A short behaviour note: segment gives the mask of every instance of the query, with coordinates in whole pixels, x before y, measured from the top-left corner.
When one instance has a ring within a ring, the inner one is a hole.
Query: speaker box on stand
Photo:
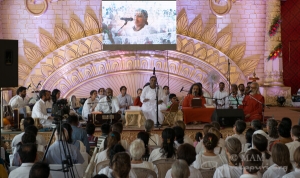
[[[222,127],[233,127],[234,123],[235,125],[236,120],[244,120],[245,116],[244,117],[244,113],[242,109],[216,109],[213,113],[211,119],[211,121],[217,121],[220,125]]]

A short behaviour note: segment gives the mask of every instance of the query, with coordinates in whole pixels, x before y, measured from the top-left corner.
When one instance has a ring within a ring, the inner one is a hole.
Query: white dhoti
[[[149,100],[148,102],[144,102],[142,106],[142,110],[144,115],[146,119],[150,119],[154,121],[155,124],[156,122],[156,116],[157,118],[156,112],[157,114],[156,100]],[[162,110],[166,110],[167,108],[165,104],[163,103],[161,104],[159,104],[158,107],[159,112],[158,113],[158,120],[161,125],[164,119],[164,117],[161,111]]]

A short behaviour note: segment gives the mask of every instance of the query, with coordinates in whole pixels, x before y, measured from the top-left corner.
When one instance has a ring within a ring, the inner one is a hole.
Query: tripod
[[[64,131],[66,129],[62,128],[62,117],[60,118],[55,118],[53,124],[54,122],[55,126],[53,129],[53,131],[49,141],[44,155],[42,161],[44,162],[54,135],[56,131],[57,131],[59,138],[58,137],[59,142],[59,146],[60,154],[59,152],[62,162],[62,169],[54,170],[51,171],[61,171],[64,173],[64,177],[70,177],[75,178],[75,176],[73,168],[73,163],[67,141]],[[62,154],[62,152],[64,155],[64,160]],[[68,173],[69,171],[70,173],[70,174]]]

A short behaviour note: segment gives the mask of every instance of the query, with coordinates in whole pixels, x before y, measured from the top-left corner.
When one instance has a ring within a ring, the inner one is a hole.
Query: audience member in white
[[[54,103],[55,103],[59,100],[61,92],[59,91],[61,90],[55,89],[54,89],[51,94],[51,99],[50,97],[48,101],[46,101],[46,106],[47,104],[46,108],[49,109],[47,108],[52,108],[53,104]],[[48,92],[50,92],[49,90]]]
[[[221,139],[222,134],[220,132],[217,128],[213,127],[214,128],[210,128],[208,132],[208,133],[212,133],[216,135],[218,137],[219,141],[218,142],[218,146],[216,147],[225,147],[225,141],[222,137]]]
[[[98,96],[97,97],[99,100],[106,96],[105,91],[105,89],[103,88],[99,88],[98,92]]]
[[[139,139],[137,139],[132,142],[129,149],[132,160],[131,161],[131,168],[144,168],[152,170],[158,174],[158,170],[156,166],[152,163],[147,161],[143,161],[142,158],[145,152],[145,146],[143,141]]]
[[[150,134],[144,131],[140,131],[137,135],[137,139],[141,139],[139,140],[143,141],[145,150],[144,154],[142,156],[142,160],[147,161],[149,158],[150,154],[150,150],[148,146],[149,142],[150,135],[148,135]]]
[[[174,178],[189,178],[190,174],[190,172],[188,164],[187,165],[186,161],[182,160],[177,160],[172,164],[171,171],[171,177]]]
[[[261,121],[257,119],[253,119],[255,120],[252,120],[250,124],[252,128],[256,131],[259,130],[263,130],[263,127]]]
[[[129,158],[129,156],[125,151],[125,149],[119,144],[115,144],[117,145],[113,145],[110,149],[109,158],[110,162],[109,166],[106,167],[101,169],[98,174],[104,174],[111,178],[115,177],[113,176],[118,176],[119,178],[119,175],[113,175],[112,177],[113,169],[114,169],[113,167],[116,161],[125,163],[123,162],[125,161],[120,159],[115,159],[115,155],[117,155],[119,153],[123,153],[128,155]],[[129,170],[129,178],[136,178],[136,173],[135,175],[134,171]],[[124,174],[124,171],[122,177],[124,177],[128,178],[128,174]],[[127,169],[127,167],[118,167],[118,169],[123,169],[123,168]],[[129,166],[131,165],[129,160],[129,162],[126,162]],[[128,159],[130,160],[130,158]]]
[[[119,144],[121,137],[119,133],[115,131],[113,131],[109,133],[106,139],[107,139],[107,148],[103,151],[100,152],[96,154],[95,159],[94,163],[95,161],[95,164],[96,162],[95,167],[97,163],[104,161],[109,159],[110,151],[111,147],[112,149],[114,145]]]
[[[230,136],[227,137],[225,141],[227,141],[229,138],[234,137],[238,139],[239,139],[240,143],[241,141],[242,147],[242,152],[244,149],[244,147],[246,143],[246,139],[244,134],[243,136],[243,132],[245,131],[246,127],[246,123],[242,120],[236,120],[235,125],[234,123],[233,129],[234,135]]]
[[[21,164],[20,156],[19,156],[18,152],[17,152],[21,145],[26,144],[35,144],[37,148],[37,159],[35,160],[41,161],[41,157],[43,157],[45,149],[45,147],[41,145],[36,144],[36,138],[37,128],[34,126],[29,126],[26,128],[31,129],[30,131],[26,130],[22,137],[22,141],[17,144],[16,149],[14,149],[13,156],[12,166],[20,166]]]
[[[112,172],[107,176],[110,178],[125,177],[123,178],[127,177],[131,178],[130,172],[132,172],[132,174],[134,174],[131,170],[130,157],[127,153],[123,152],[115,154],[112,160],[111,166],[112,168]]]
[[[206,151],[204,153],[196,155],[196,159],[193,163],[193,167],[197,169],[204,168],[216,168],[223,165],[227,163],[226,157],[220,154],[215,154],[214,152],[214,148],[217,147],[218,142],[218,138],[215,134],[211,133],[207,133],[204,137],[203,140],[203,144],[205,148]]]
[[[27,106],[29,102],[28,98],[26,98],[26,89],[28,88],[23,87],[19,87],[18,89],[18,93],[15,97],[11,99],[10,104],[13,110],[14,109],[18,109],[19,111],[19,113],[24,114],[25,118],[26,116],[26,111],[25,107]]]
[[[262,153],[263,165],[264,168],[271,166],[273,163],[272,158],[268,150],[267,149],[268,145],[268,141],[266,137],[264,135],[258,134],[253,134],[252,139],[252,148],[256,149]]]
[[[283,178],[299,178],[300,176],[300,147],[298,147],[295,151],[293,157],[295,165],[295,169],[294,171],[287,174],[282,177]]]
[[[288,148],[290,155],[290,159],[293,163],[294,159],[293,158],[295,150],[299,147],[300,147],[300,126],[298,125],[294,125],[292,128],[291,132],[291,136],[293,140],[293,142],[286,143],[286,145]]]
[[[238,95],[244,97],[245,95],[245,88],[244,84],[239,84],[238,87]]]
[[[270,152],[275,141],[278,142],[279,142],[279,137],[278,130],[277,125],[278,127],[278,122],[274,119],[268,119],[266,128],[267,128],[268,135],[269,147],[268,149]]]
[[[99,137],[98,138],[97,147],[99,147],[99,152],[103,151],[104,149],[104,142],[108,135],[110,131],[110,125],[106,123],[105,123],[101,125],[101,131],[102,135]],[[102,149],[101,147],[102,144]]]
[[[183,121],[179,120],[175,122],[174,125],[177,126],[181,127],[184,131],[184,133],[186,129],[186,125]],[[193,141],[189,136],[185,134],[184,137],[184,143],[187,143],[193,145]]]
[[[71,137],[68,132],[65,128],[69,127],[70,129],[71,127],[69,124],[65,123],[63,125],[62,123],[61,129],[59,128],[58,127],[55,133],[55,142],[50,146],[48,151],[46,155],[45,162],[49,163],[50,164],[61,164],[63,160],[66,160],[66,156],[70,156],[72,160],[73,164],[80,164],[84,163],[84,159],[81,154],[79,148],[67,142]],[[68,146],[70,153],[70,155],[65,155],[64,149],[62,146],[64,143],[65,147]],[[69,126],[64,126],[67,125]]]
[[[162,141],[161,137],[157,134],[154,134],[150,132],[154,129],[154,121],[150,119],[149,119],[145,121],[145,130],[148,134],[149,133],[150,136],[148,145],[151,146],[161,146],[162,142]]]
[[[255,149],[251,149],[246,152],[246,153],[243,160],[242,159],[243,173],[240,177],[241,178],[259,178],[257,172],[261,169],[262,165],[262,156],[261,152]]]
[[[86,121],[88,118],[88,114],[90,114],[94,111],[95,111],[96,106],[99,104],[99,99],[95,97],[97,97],[97,92],[96,90],[92,90],[90,93],[90,98],[87,99],[84,104],[82,111],[82,116]]]
[[[180,160],[185,160],[188,165],[189,171],[190,173],[189,178],[202,178],[202,176],[199,170],[194,168],[191,164],[195,161],[196,155],[195,148],[191,145],[186,143],[181,145],[180,145],[177,151],[177,159]],[[165,178],[171,178],[172,174],[171,175],[172,169],[169,169],[166,174]]]
[[[132,106],[133,105],[133,101],[131,96],[128,93],[127,95],[127,90],[126,86],[121,86],[120,91],[121,92],[117,97],[119,103],[120,109],[123,114],[125,114],[125,110],[129,108],[129,106]]]
[[[111,88],[107,88],[106,91],[106,97],[104,97],[100,100],[95,109],[95,111],[99,111],[105,113],[117,113],[121,114],[120,108],[119,107],[119,103],[117,97],[114,97],[113,94],[113,90]]]
[[[205,150],[205,148],[203,144],[203,138],[197,145],[195,149],[196,149],[196,153],[199,154],[201,152],[202,154]],[[203,131],[203,137],[207,134],[210,128],[215,127],[211,124],[204,124]]]
[[[29,178],[44,178],[51,177],[50,174],[50,169],[49,164],[41,162],[37,162],[31,167],[29,175]]]
[[[164,93],[162,87],[160,86],[159,85],[157,89],[157,78],[154,76],[153,75],[150,79],[150,85],[144,88],[140,97],[141,102],[143,103],[142,108],[143,113],[146,119],[150,119],[154,121],[156,124],[156,113],[157,109],[156,102],[156,92],[158,88],[158,111],[159,109],[158,116],[158,122],[161,123],[163,122],[163,114],[159,111],[164,110],[166,110],[167,109],[165,104],[163,103]]]
[[[151,153],[148,161],[151,162],[155,161],[156,160],[167,158],[175,158],[176,154],[176,148],[174,147],[175,133],[173,129],[171,128],[165,128],[162,133],[162,137],[163,141],[161,148],[154,149]]]
[[[123,129],[123,124],[118,122],[119,123],[116,123],[111,126],[111,130],[114,131],[118,132],[121,136],[122,135]],[[125,149],[126,150],[128,150],[129,146],[126,140],[121,140],[120,143]],[[104,142],[102,142],[102,144],[100,146],[100,150],[103,150],[104,146]]]
[[[292,171],[293,169],[293,167],[290,160],[289,151],[286,145],[282,143],[277,143],[273,146],[272,151],[272,159],[274,163],[275,164],[271,165],[265,172],[264,171],[263,178],[282,178],[282,176]]]
[[[213,98],[218,99],[213,102],[216,104],[216,108],[220,109],[224,109],[225,107],[225,99],[228,95],[228,92],[226,91],[224,91],[225,85],[223,82],[220,82],[219,85],[219,90],[214,93]]]
[[[37,148],[35,144],[23,144],[25,145],[21,145],[19,151],[18,149],[18,153],[20,157],[22,163],[21,166],[15,169],[9,174],[9,178],[28,178],[30,170],[36,160]]]
[[[177,126],[173,127],[173,129],[175,133],[175,138],[174,145],[175,143],[175,148],[178,149],[178,147],[184,143],[184,131],[181,127]]]
[[[164,95],[163,100],[166,106],[168,105],[170,92],[169,90],[169,86],[165,86],[163,87]]]
[[[38,118],[40,119],[40,123],[44,126],[42,127],[51,127],[53,121],[53,117],[49,114],[47,114],[46,101],[48,101],[50,98],[50,93],[45,90],[41,90],[39,94],[40,100],[36,102],[33,108],[32,113],[32,118]]]
[[[246,140],[246,144],[245,144],[243,152],[247,152],[248,150],[252,148],[252,136],[255,131],[253,128],[249,128],[246,132],[245,136]]]
[[[228,177],[229,178],[238,178],[242,175],[242,171],[240,154],[242,150],[242,145],[238,138],[234,137],[229,137],[231,138],[226,139],[225,145],[228,164],[225,164],[217,168],[214,174],[214,178]]]
[[[11,143],[12,150],[14,153],[14,150],[16,146],[19,142],[21,142],[22,137],[25,132],[23,132],[19,134],[14,137]],[[36,136],[36,143],[40,145],[46,146],[47,144],[46,140],[45,139],[42,135],[38,134]],[[29,117],[26,117],[24,120],[23,125],[24,123],[24,129],[26,130],[27,127],[31,125],[34,125],[34,121],[33,118]]]

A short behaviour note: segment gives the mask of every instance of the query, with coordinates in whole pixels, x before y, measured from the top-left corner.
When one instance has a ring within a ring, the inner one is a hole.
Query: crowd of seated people
[[[161,135],[152,133],[154,124],[152,120],[146,120],[145,125],[145,131],[138,132],[135,140],[130,143],[122,139],[122,135],[123,127],[122,123],[116,123],[112,125],[103,124],[101,128],[103,134],[98,138],[93,135],[95,131],[95,126],[90,124],[86,128],[86,130],[77,130],[77,119],[73,117],[68,118],[68,123],[61,124],[61,129],[56,130],[54,143],[50,145],[44,161],[41,159],[46,147],[38,133],[37,128],[33,126],[30,118],[26,118],[25,132],[16,137],[11,145],[14,147],[13,156],[13,165],[17,167],[9,173],[9,178],[20,177],[38,177],[39,174],[45,177],[51,176],[49,169],[49,165],[54,164],[61,164],[66,159],[62,153],[61,145],[68,145],[70,152],[70,157],[73,164],[83,164],[85,160],[82,153],[88,151],[81,140],[92,137],[94,139],[87,139],[91,145],[97,147],[98,151],[93,162],[94,177],[109,177],[132,178],[139,177],[135,170],[139,168],[146,169],[161,177],[178,177],[205,178],[202,174],[203,170],[213,170],[214,178],[224,177],[239,178],[255,177],[262,178],[293,178],[300,177],[300,125],[293,126],[289,118],[285,118],[281,121],[277,121],[271,118],[267,122],[266,129],[263,129],[262,123],[258,120],[253,120],[248,128],[243,120],[237,120],[233,127],[234,135],[227,135],[226,138],[221,133],[219,123],[209,123],[204,125],[202,132],[196,133],[194,143],[185,132],[185,125],[180,121],[174,123],[174,126],[163,129]],[[160,166],[156,166],[156,162],[162,159],[173,160],[173,163],[163,176],[160,175]],[[96,172],[97,163],[110,162]],[[15,139],[20,139],[17,144]],[[46,170],[41,173],[40,170]]]

